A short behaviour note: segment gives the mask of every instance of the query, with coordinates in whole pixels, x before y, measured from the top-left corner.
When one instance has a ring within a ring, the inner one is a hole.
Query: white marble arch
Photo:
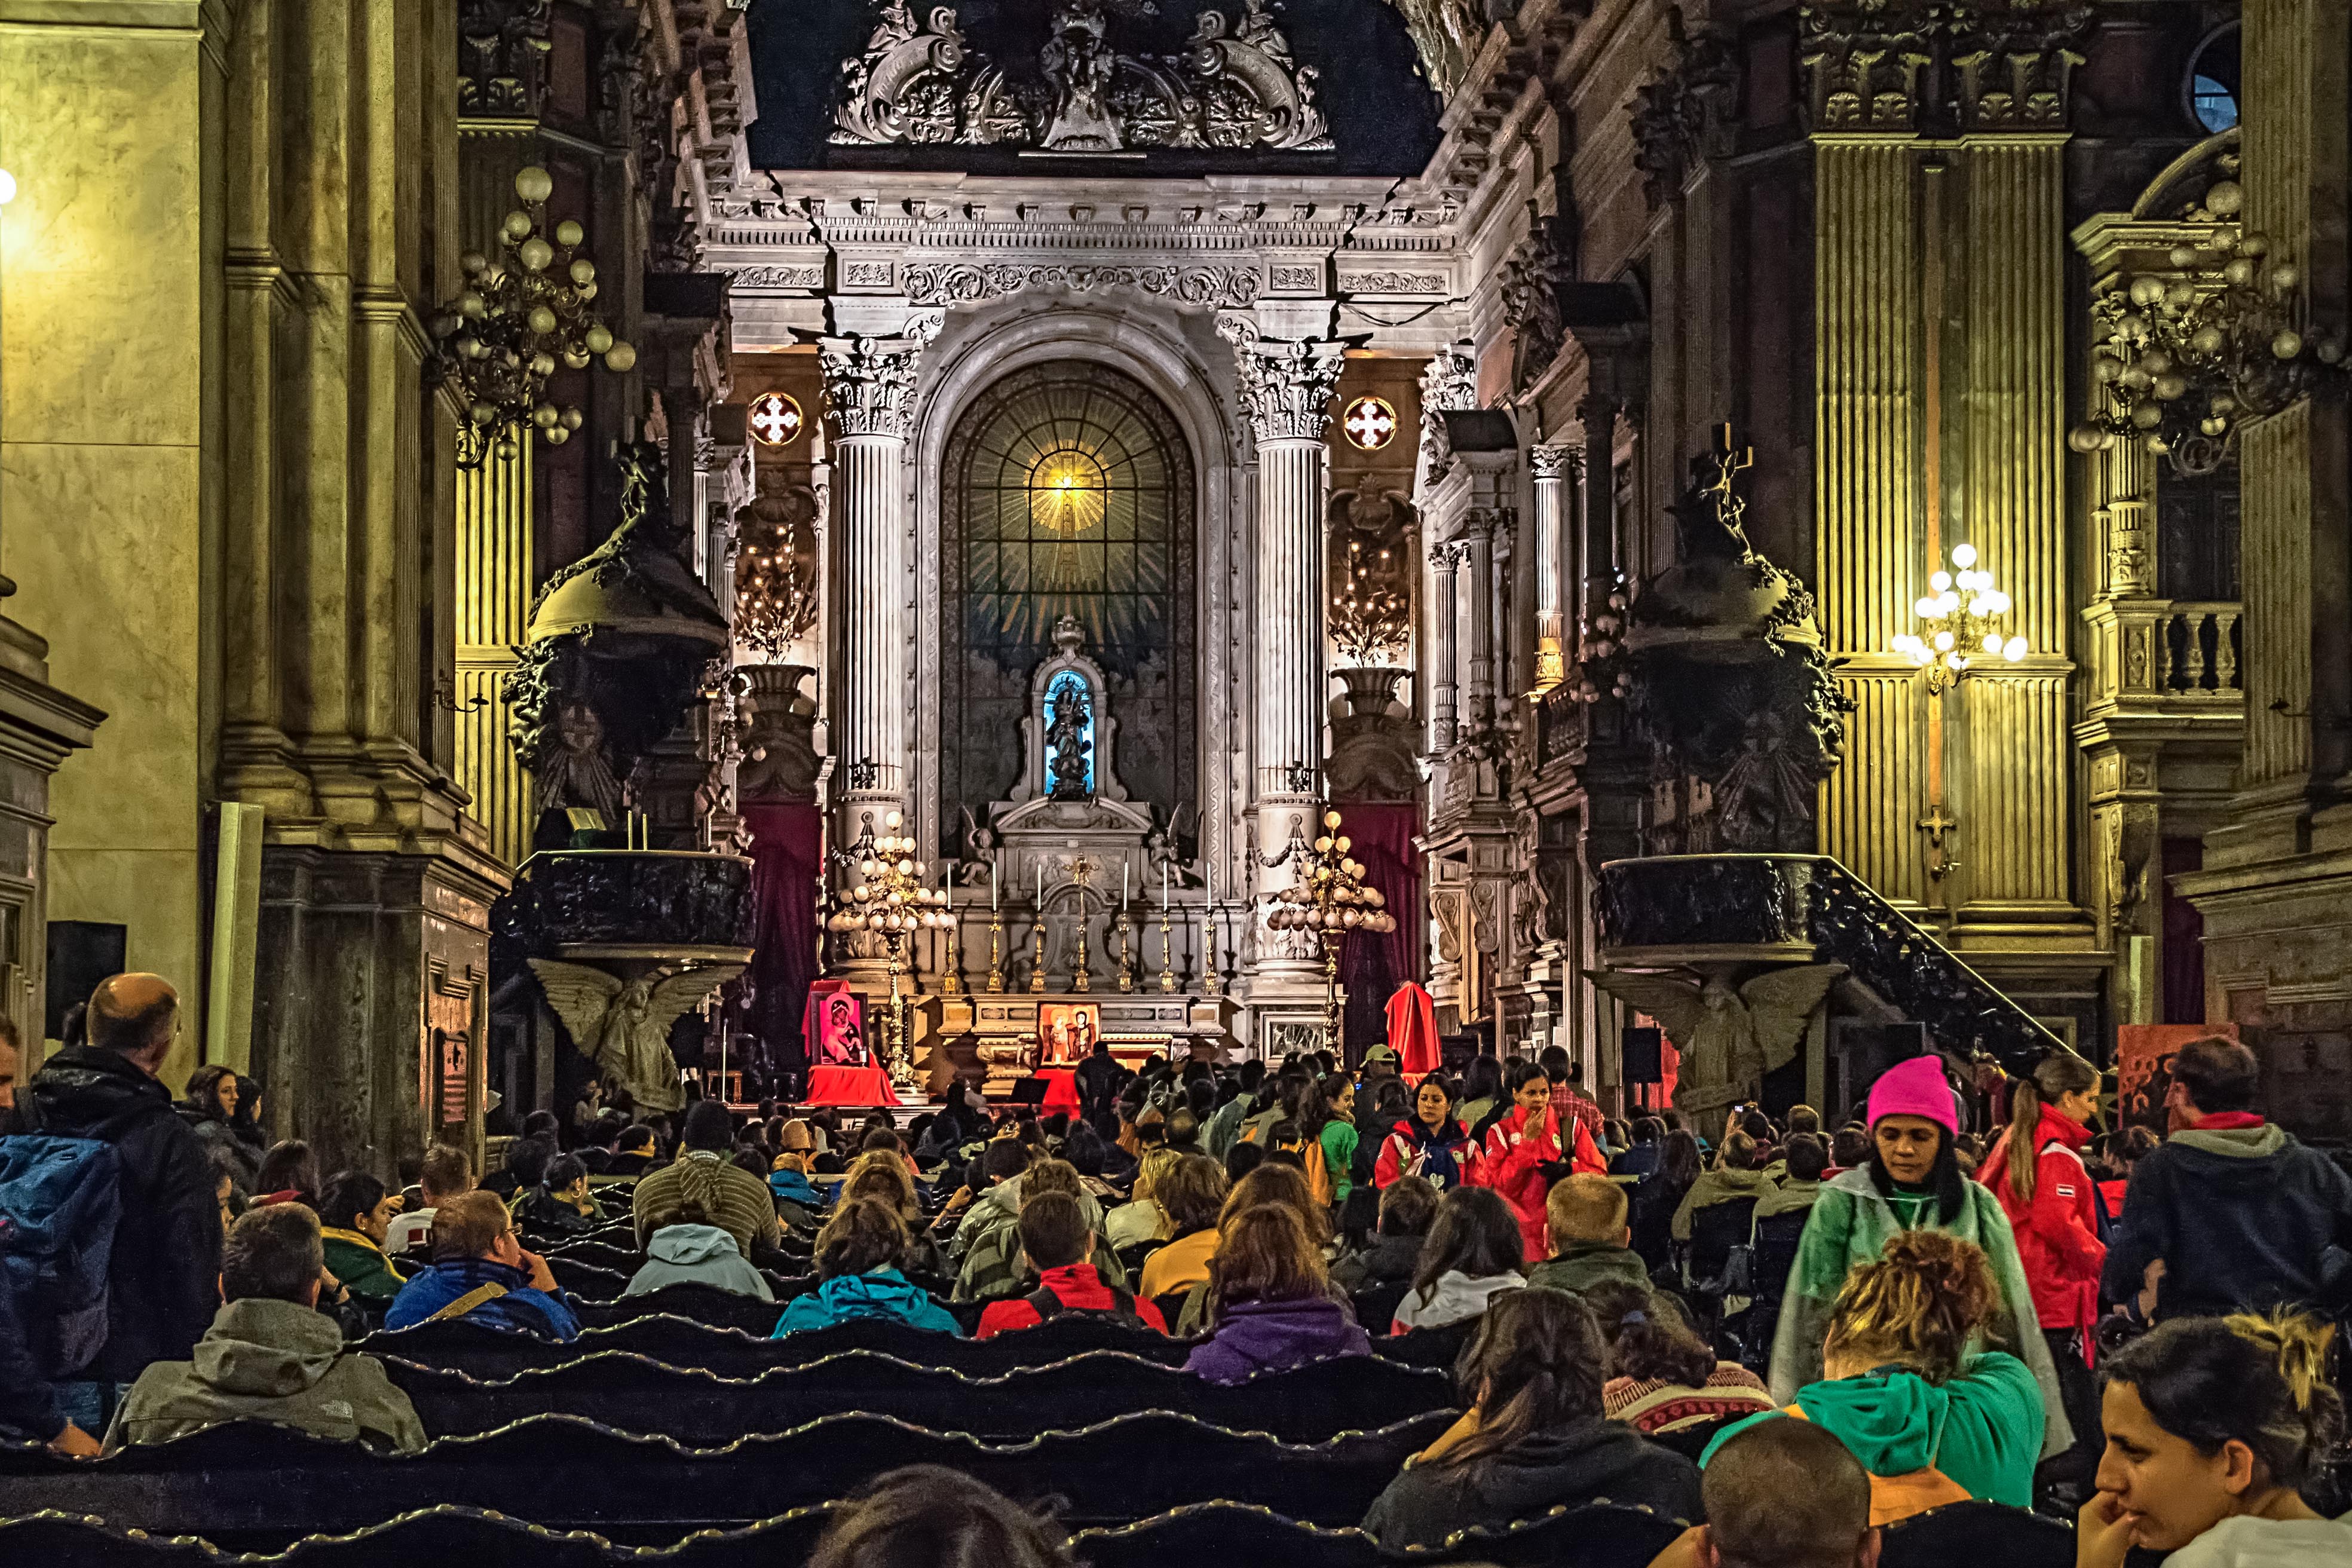
[[[1246,702],[1251,681],[1244,619],[1251,600],[1250,552],[1241,544],[1254,484],[1254,465],[1237,409],[1231,350],[1215,336],[1212,312],[1025,293],[968,310],[950,310],[938,341],[927,350],[908,466],[911,493],[914,640],[909,705],[916,718],[912,798],[919,843],[940,843],[939,681],[934,678],[940,652],[940,553],[944,452],[953,426],[980,394],[1004,375],[1037,363],[1075,361],[1100,364],[1130,375],[1161,400],[1184,434],[1196,474],[1196,589],[1200,784],[1204,859],[1214,859],[1221,899],[1242,883],[1248,773]]]

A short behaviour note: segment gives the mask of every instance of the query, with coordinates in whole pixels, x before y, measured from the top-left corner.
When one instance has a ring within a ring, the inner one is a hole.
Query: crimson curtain
[[[751,836],[754,955],[747,971],[751,993],[742,1013],[742,1026],[761,1042],[758,1059],[770,1074],[803,1071],[808,1057],[803,1035],[803,1013],[816,964],[815,896],[822,842],[822,816],[814,802],[743,805],[740,815]]]
[[[1397,930],[1383,936],[1357,934],[1348,941],[1342,959],[1342,981],[1349,994],[1342,1027],[1349,1064],[1360,1062],[1364,1051],[1386,1038],[1385,1007],[1391,994],[1403,981],[1422,979],[1422,877],[1414,837],[1419,828],[1419,806],[1410,803],[1338,804],[1344,821],[1340,832],[1351,840],[1350,855],[1366,867],[1365,882],[1382,893],[1386,908],[1397,917]]]

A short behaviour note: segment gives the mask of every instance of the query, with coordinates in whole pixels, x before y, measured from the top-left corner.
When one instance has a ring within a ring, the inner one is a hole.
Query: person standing
[[[1989,1347],[2013,1354],[2031,1371],[2044,1400],[2044,1458],[2065,1452],[2074,1441],[2048,1345],[2040,1331],[2032,1297],[2008,1219],[1991,1192],[1960,1173],[1954,1147],[1958,1133],[1957,1103],[1939,1058],[1926,1055],[1896,1064],[1872,1086],[1866,1111],[1872,1143],[1866,1163],[1823,1184],[1810,1214],[1786,1287],[1772,1348],[1769,1383],[1775,1400],[1785,1405],[1822,1375],[1824,1340],[1849,1273],[1881,1261],[1889,1240],[1916,1228],[1943,1232],[1981,1249],[1997,1298],[1985,1321]]]
[[[217,1305],[223,1240],[216,1185],[202,1142],[175,1110],[173,1098],[156,1076],[180,1034],[179,998],[168,982],[152,973],[125,973],[99,984],[88,1005],[87,1043],[60,1051],[28,1086],[33,1110],[44,1134],[108,1143],[115,1152],[121,1209],[110,1257],[105,1342],[94,1360],[61,1389],[67,1414],[87,1431],[101,1430],[118,1395],[155,1361],[186,1361],[210,1326]]]
[[[2190,1041],[2176,1056],[2165,1104],[2186,1126],[2134,1167],[2123,1215],[2104,1263],[2103,1285],[2107,1299],[2132,1303],[2153,1282],[2155,1321],[2294,1306],[2332,1307],[2324,1274],[2331,1253],[2352,1250],[2352,1177],[2254,1110],[2260,1065],[2249,1047],[2217,1037]]]

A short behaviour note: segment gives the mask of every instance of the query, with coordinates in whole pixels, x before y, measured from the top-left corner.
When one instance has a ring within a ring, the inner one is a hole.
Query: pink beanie
[[[1958,1128],[1954,1097],[1938,1058],[1929,1054],[1903,1061],[1883,1074],[1873,1086],[1867,1101],[1867,1121],[1872,1127],[1889,1115],[1908,1115],[1925,1118],[1943,1126],[1948,1137],[1957,1137]]]

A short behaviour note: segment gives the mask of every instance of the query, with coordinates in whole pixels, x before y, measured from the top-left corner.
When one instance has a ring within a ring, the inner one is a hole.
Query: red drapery
[[[1356,935],[1349,939],[1342,959],[1342,981],[1349,993],[1343,1027],[1349,1062],[1360,1062],[1363,1052],[1386,1038],[1386,1004],[1398,984],[1422,978],[1421,871],[1413,839],[1419,826],[1419,808],[1414,803],[1339,803],[1343,833],[1351,842],[1350,854],[1366,867],[1364,881],[1380,891],[1397,921],[1397,930],[1383,936]]]
[[[814,803],[745,804],[740,814],[751,835],[751,895],[754,905],[754,954],[748,972],[751,993],[743,1015],[743,1026],[761,1042],[760,1059],[770,1071],[804,1069],[807,1057],[802,1021],[808,988],[815,970],[815,882],[822,841],[822,814]]]

